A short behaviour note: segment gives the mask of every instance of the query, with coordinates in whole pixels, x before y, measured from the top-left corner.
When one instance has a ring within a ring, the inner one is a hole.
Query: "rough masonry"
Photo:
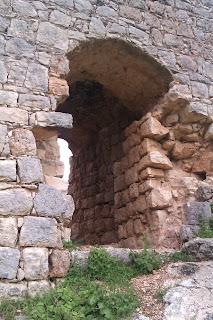
[[[63,249],[63,241],[72,238],[93,244],[116,243],[121,246],[132,248],[142,247],[145,233],[154,247],[176,248],[180,245],[180,226],[189,224],[184,206],[196,200],[196,190],[200,187],[212,186],[213,160],[213,100],[212,3],[208,0],[167,0],[163,1],[135,0],[44,0],[40,1],[2,0],[0,4],[0,235],[0,296],[27,296],[50,287],[49,278],[61,278],[67,273],[70,261],[69,253]],[[62,180],[63,170],[57,143],[58,136],[67,140],[73,153],[69,186],[69,195],[65,194]]]

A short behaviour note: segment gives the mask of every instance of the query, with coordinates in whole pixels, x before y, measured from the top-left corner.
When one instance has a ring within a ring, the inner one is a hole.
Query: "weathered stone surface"
[[[164,208],[172,205],[172,194],[170,189],[162,187],[162,188],[155,189],[151,190],[150,194],[148,195],[146,199],[148,204],[151,209],[162,209]]]
[[[144,180],[148,178],[160,178],[164,177],[164,171],[160,169],[157,169],[148,167],[144,170],[140,172],[140,176],[141,180]]]
[[[67,38],[68,33],[67,30],[62,29],[48,22],[41,22],[39,26],[37,40],[40,42],[46,44],[44,45],[52,46],[59,49],[66,51],[68,48],[68,36]]]
[[[210,218],[212,216],[210,204],[206,202],[201,202],[193,201],[195,202],[186,203],[183,207],[187,223],[187,224],[192,225],[198,225],[199,223],[199,219],[203,219],[206,220]]]
[[[16,181],[16,160],[0,160],[0,181]]]
[[[183,225],[180,230],[180,239],[183,243],[184,242],[188,241],[196,237],[197,233],[198,233],[200,228],[198,227],[200,226],[192,225]]]
[[[1,154],[4,148],[6,140],[7,134],[7,126],[5,125],[1,125],[0,123],[0,154]]]
[[[47,279],[49,270],[48,265],[48,249],[46,248],[24,248],[23,251],[23,261],[24,267],[25,279],[30,280],[34,280]]]
[[[28,284],[28,294],[30,297],[34,297],[40,295],[42,295],[46,293],[50,290],[50,283],[46,280],[42,280],[38,281],[29,281]]]
[[[177,160],[190,158],[196,152],[197,148],[197,146],[193,143],[182,143],[178,141],[174,144],[174,146],[172,150],[172,157]]]
[[[53,251],[50,256],[49,260],[50,266],[50,277],[57,278],[65,277],[67,274],[69,270],[70,264],[70,252],[67,250],[53,250]]]
[[[26,297],[27,293],[27,283],[23,282],[21,283],[0,283],[0,298],[17,298]]]
[[[211,124],[208,128],[205,135],[205,139],[209,141],[213,140],[213,124]]]
[[[55,95],[60,96],[65,96],[65,97],[69,95],[69,87],[66,80],[57,78],[55,77],[50,77],[49,80],[49,92]]]
[[[162,169],[167,170],[172,168],[173,167],[171,161],[162,153],[158,151],[151,151],[150,153],[145,156],[140,160],[139,165],[140,170],[142,170],[148,167],[150,167],[158,169]]]
[[[36,155],[36,143],[35,138],[33,134],[30,130],[19,128],[18,129],[14,129],[12,132],[12,134],[9,140],[9,143],[12,155],[17,156],[25,155],[28,156],[32,155],[30,156]]]
[[[22,125],[28,125],[28,113],[27,111],[15,108],[3,107],[1,107],[0,120],[0,121]],[[1,92],[0,95],[0,101],[4,102],[1,99]],[[17,101],[17,98],[16,99]]]
[[[31,63],[28,68],[26,76],[26,79],[25,83],[26,87],[32,90],[36,90],[44,92],[47,92],[48,90],[48,69],[45,67],[39,64],[35,63]]]
[[[7,105],[11,107],[13,107],[17,105],[18,93],[10,91],[6,91],[0,90],[0,105]],[[13,113],[15,110],[16,109],[13,109]],[[1,110],[3,110],[2,107]],[[18,109],[17,112],[19,111]],[[7,121],[6,119],[5,121]]]
[[[213,239],[211,238],[202,239],[200,238],[196,238],[185,243],[182,249],[182,251],[194,256],[199,260],[212,260],[213,258]]]
[[[60,11],[56,10],[54,10],[50,15],[50,21],[56,24],[61,25],[67,27],[68,27],[71,21],[71,17],[65,14]]]
[[[71,196],[70,197],[66,197],[60,192],[54,188],[48,186],[43,184],[41,184],[40,186],[39,184],[39,189],[37,194],[35,197],[34,202],[34,206],[37,213],[40,216],[56,217],[61,218],[71,219],[72,215],[74,211],[74,203]]]
[[[72,115],[59,112],[48,112],[39,111],[41,112],[37,112],[33,115],[34,117],[35,118],[31,117],[31,123],[39,127],[53,127],[72,128],[73,120]]]
[[[6,42],[6,50],[8,54],[13,55],[20,58],[23,57],[32,58],[34,55],[35,47],[31,44],[25,40],[21,38],[15,37],[11,38]]]
[[[14,2],[13,0],[13,8],[18,14],[23,16],[26,17],[33,17],[37,16],[37,13],[35,9],[32,4],[31,4],[26,1],[19,0],[15,0]]]
[[[20,180],[21,183],[29,183],[27,184],[34,183],[38,183],[43,181],[43,176],[41,163],[39,158],[31,157],[27,156],[29,157],[19,157],[17,161],[18,169],[18,173]]]
[[[57,229],[57,224],[55,220],[55,219],[39,217],[25,217],[24,220],[23,225],[21,229],[19,243],[20,241],[20,246],[25,246],[50,247],[61,247],[62,245],[61,239],[59,235],[59,233]]]
[[[140,128],[140,134],[142,139],[145,138],[150,138],[156,140],[160,140],[166,136],[169,132],[169,130],[161,125],[161,123],[156,119],[152,117],[150,117],[143,123],[142,124]]]
[[[18,103],[20,106],[29,107],[33,109],[49,110],[51,109],[50,100],[48,97],[43,96],[39,95],[27,94],[20,94],[19,96]]]
[[[196,197],[198,201],[206,201],[213,200],[213,186],[201,186],[197,189],[196,193]]]
[[[0,193],[0,215],[7,216],[12,216],[12,215],[16,216],[29,215],[32,209],[33,205],[33,201],[31,195],[31,193],[23,189],[16,188],[18,189],[13,189],[1,190]]]
[[[18,232],[17,222],[16,219],[11,217],[12,218],[0,218],[0,246],[13,247],[17,246],[16,245],[17,240]]]
[[[16,278],[17,273],[18,269],[19,262],[20,256],[20,251],[17,249],[6,247],[0,247],[0,278],[5,279],[11,280]]]
[[[157,142],[148,138],[145,138],[142,142],[140,146],[140,152],[141,156],[142,156],[150,152],[155,151],[157,150],[158,152],[161,148],[161,147],[160,143]]]

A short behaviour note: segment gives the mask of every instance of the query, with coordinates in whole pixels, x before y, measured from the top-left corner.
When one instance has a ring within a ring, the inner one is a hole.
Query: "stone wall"
[[[1,232],[0,249],[0,277],[3,281],[0,285],[0,295],[15,295],[22,296],[34,292],[40,287],[49,287],[48,277],[61,277],[64,273],[55,268],[61,260],[67,261],[67,252],[62,250],[62,238],[70,239],[70,221],[74,208],[72,200],[47,184],[55,185],[53,179],[61,176],[61,172],[57,173],[57,152],[53,151],[56,160],[43,156],[51,145],[47,138],[39,140],[35,132],[35,128],[55,129],[59,131],[63,128],[67,130],[72,129],[72,115],[54,112],[69,94],[69,89],[72,85],[72,76],[75,81],[81,80],[85,73],[79,73],[79,65],[72,65],[72,55],[65,56],[74,50],[77,55],[79,43],[85,40],[93,43],[98,38],[105,39],[118,38],[124,41],[129,55],[133,45],[143,52],[153,68],[151,74],[145,62],[142,83],[145,89],[143,93],[149,92],[149,99],[133,93],[134,89],[140,89],[140,69],[135,68],[134,74],[129,73],[120,87],[116,86],[116,74],[112,72],[96,72],[89,80],[100,81],[98,74],[106,87],[127,106],[141,108],[151,113],[134,123],[124,131],[125,140],[122,144],[124,155],[112,165],[113,175],[114,201],[116,212],[113,229],[118,225],[118,237],[121,245],[130,246],[140,245],[140,232],[148,230],[154,245],[177,246],[178,231],[183,219],[182,212],[182,204],[192,198],[195,187],[200,183],[211,184],[212,166],[212,144],[213,134],[212,119],[213,113],[212,102],[213,92],[212,79],[213,75],[212,52],[212,5],[210,0],[188,0],[146,1],[130,0],[126,1],[66,0],[44,0],[40,1],[2,0],[0,6],[0,178],[0,228]],[[169,95],[159,102],[159,90],[155,99],[151,99],[150,83],[155,83],[163,88],[160,92],[165,94],[172,77],[175,81]],[[157,75],[163,74],[164,81],[166,68],[172,75],[165,85]],[[123,79],[123,71],[128,70],[125,65],[118,73]],[[96,62],[101,61],[101,56],[97,56]],[[79,61],[86,65],[86,58]],[[55,144],[56,135],[51,143]],[[134,206],[134,211],[128,209]],[[127,158],[129,163],[125,164]]]

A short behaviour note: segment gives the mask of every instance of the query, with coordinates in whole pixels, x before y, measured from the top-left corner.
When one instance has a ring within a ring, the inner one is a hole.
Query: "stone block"
[[[157,142],[151,139],[147,138],[145,138],[140,145],[140,155],[142,156],[150,152],[155,151],[161,150],[161,146],[160,143]]]
[[[17,274],[20,257],[20,251],[17,249],[6,247],[0,247],[0,278],[2,279],[6,279],[11,280],[15,279]]]
[[[49,80],[49,92],[54,95],[59,96],[69,96],[69,88],[68,84],[66,80],[57,78],[55,77],[50,77]]]
[[[184,159],[191,158],[196,151],[197,150],[197,146],[193,143],[182,143],[178,141],[177,142],[176,141],[172,150],[172,157],[176,160],[180,160]]]
[[[29,281],[28,284],[28,295],[29,297],[33,297],[45,294],[46,293],[51,289],[50,284],[47,280],[41,280],[39,281]]]
[[[48,249],[46,248],[24,248],[23,251],[23,258],[22,256],[24,269],[25,279],[30,280],[35,280],[46,279],[48,276],[49,271],[48,264]]]
[[[0,160],[0,181],[16,181],[16,160]]]
[[[50,100],[49,97],[41,96],[42,95],[28,94],[20,94],[19,96],[18,103],[20,106],[32,108],[34,110],[38,109],[45,110],[50,110],[51,108]]]
[[[162,209],[168,207],[172,205],[172,194],[170,189],[168,188],[161,187],[161,188],[151,190],[151,191],[147,197],[146,198],[148,207],[152,209]]]
[[[19,243],[20,241],[20,246],[24,246],[24,247],[28,246],[37,247],[46,247],[55,248],[62,247],[62,243],[60,234],[57,228],[57,223],[55,219],[39,217],[34,217],[30,216],[32,217],[25,217],[24,220],[23,225],[21,229]]]
[[[12,189],[0,190],[0,215],[7,216],[18,216],[29,215],[31,212],[33,206],[33,202],[32,197],[30,192],[20,188],[16,188]]]
[[[6,142],[7,132],[7,126],[5,125],[0,124],[0,154],[1,154],[4,148]]]
[[[139,176],[140,178],[140,180],[144,180],[148,178],[163,178],[164,176],[164,171],[160,169],[158,169],[147,167],[149,168],[145,168],[147,169],[141,171]]]
[[[12,154],[12,155],[17,156],[25,155],[26,156],[32,156],[36,155],[36,143],[35,138],[33,134],[30,130],[19,128],[12,130],[12,134],[9,140],[10,149]]]
[[[35,197],[34,200],[34,206],[38,216],[52,217],[63,218],[67,220],[71,220],[74,210],[75,209],[73,200],[71,196],[64,196],[61,192],[54,188],[48,186],[44,184],[40,184],[39,187],[38,192]]]
[[[132,200],[136,199],[139,195],[139,190],[138,183],[134,183],[130,185],[129,188],[129,195],[131,200]]]
[[[12,218],[0,218],[0,246],[13,247],[17,246],[16,245],[18,234],[18,230],[17,223],[16,219],[11,217]]]
[[[27,296],[27,283],[25,282],[21,282],[23,283],[0,283],[0,298],[5,299],[5,298],[9,299],[14,298],[22,298]]]
[[[204,239],[198,238],[194,239],[193,239],[185,243],[183,247],[182,246],[182,251],[187,253],[188,254],[196,257],[196,259],[200,261],[205,260],[212,260],[213,258],[213,239],[211,238]]]
[[[145,138],[150,138],[158,141],[165,137],[169,132],[169,130],[161,125],[161,123],[156,119],[152,117],[150,117],[143,123],[142,124],[140,128],[140,135],[142,139]]]
[[[127,170],[126,169],[125,176],[125,181],[127,186],[132,185],[130,184],[134,183],[138,181],[138,167],[136,164],[135,166]]]
[[[28,113],[27,111],[16,108],[8,107],[1,107],[0,120],[0,122],[6,122],[14,124],[23,125],[28,125]],[[0,95],[0,101],[2,101],[1,98],[1,92]]]
[[[37,40],[42,43],[48,46],[49,47],[53,47],[62,50],[67,51],[68,47],[68,31],[60,28],[51,23],[47,22],[41,22],[39,26],[38,31]]]
[[[145,169],[148,167],[156,168],[157,169],[161,169],[165,170],[172,169],[173,166],[171,162],[167,156],[158,151],[152,151],[141,159],[139,163],[139,169],[140,171]]]
[[[27,71],[25,83],[26,87],[32,90],[35,90],[43,92],[47,92],[48,90],[48,69],[42,65],[37,63],[30,63]]]
[[[60,250],[56,249],[55,251],[54,249],[49,258],[50,268],[50,277],[54,278],[58,278],[65,277],[67,274],[69,270],[70,264],[70,252],[67,250]]]
[[[212,200],[213,202],[213,186],[201,186],[197,189],[196,193],[196,197],[198,201],[207,201]]]
[[[0,90],[0,105],[7,105],[11,107],[15,107],[17,105],[18,93],[11,91]]]
[[[147,208],[148,202],[147,204],[146,197],[142,195],[140,195],[133,204],[135,211],[143,213]]]
[[[50,15],[50,21],[56,24],[61,25],[65,27],[69,27],[71,21],[71,17],[70,16],[65,14],[60,11],[56,10],[53,10]]]
[[[143,182],[143,183],[139,185],[139,193],[141,194],[145,194],[146,192],[156,188],[159,188],[161,184],[162,183],[158,180],[153,179],[149,179]]]
[[[205,134],[205,139],[209,141],[212,141],[213,139],[213,123],[211,124],[210,124]]]
[[[186,221],[188,225],[198,225],[200,219],[205,220],[207,220],[212,216],[210,204],[207,202],[202,202],[192,201],[194,202],[186,203],[183,207],[183,208],[185,215]]]
[[[213,172],[213,161],[212,163],[213,155],[213,150],[209,149],[208,151],[208,149],[206,150],[200,154],[200,157],[194,161],[194,163],[192,167],[192,172],[197,173],[206,173],[211,175]]]
[[[137,235],[142,235],[144,233],[145,229],[140,219],[135,219],[133,223],[134,225],[134,233]]]
[[[17,161],[18,171],[18,173],[20,180],[21,183],[25,183],[29,184],[34,183],[38,183],[43,181],[43,176],[41,163],[39,158],[34,157],[29,156],[27,157],[19,157]]]
[[[122,175],[117,176],[114,180],[114,191],[117,192],[125,189],[126,187],[125,177],[124,174]]]
[[[199,226],[193,225],[182,225],[180,231],[180,239],[182,242],[186,242],[193,239],[194,238],[195,238],[200,229]]]
[[[71,114],[64,113],[58,112],[51,112],[39,111],[37,112],[31,116],[30,121],[32,125],[39,127],[49,127],[68,128],[72,128],[73,123],[73,119]]]

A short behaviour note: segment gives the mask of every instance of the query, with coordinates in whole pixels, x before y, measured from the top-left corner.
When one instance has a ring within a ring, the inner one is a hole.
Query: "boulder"
[[[182,251],[190,255],[191,255],[195,256],[197,260],[213,260],[213,238],[207,238],[203,239],[199,238],[196,238],[187,242],[183,245]]]

